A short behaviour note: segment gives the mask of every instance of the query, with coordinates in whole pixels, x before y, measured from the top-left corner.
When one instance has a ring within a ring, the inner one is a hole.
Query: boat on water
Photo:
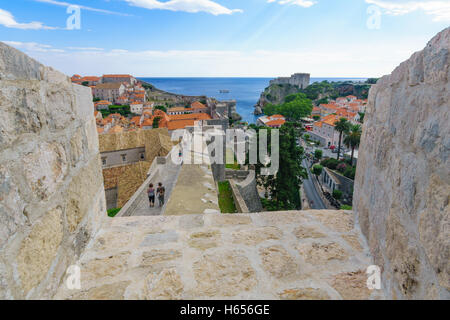
[[[221,90],[218,92],[223,93],[228,93],[231,91],[227,90]]]

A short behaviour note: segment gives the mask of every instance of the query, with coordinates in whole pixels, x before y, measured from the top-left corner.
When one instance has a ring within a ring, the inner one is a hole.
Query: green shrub
[[[340,162],[336,159],[332,158],[330,158],[323,160],[321,163],[321,165],[330,169],[335,170],[337,167],[339,163]]]
[[[223,213],[236,213],[237,211],[234,201],[231,188],[229,181],[222,181],[218,183],[219,191],[219,206],[222,214]]]
[[[333,192],[333,198],[337,199],[335,200],[339,200],[341,199],[343,195],[342,191],[341,191],[337,189],[336,188]]]
[[[352,206],[346,205],[341,205],[340,210],[352,210]]]
[[[120,212],[121,208],[115,208],[107,210],[108,216],[110,217],[114,217]]]
[[[317,177],[318,176],[322,173],[323,169],[323,166],[319,165],[314,165],[312,169],[313,175],[314,173]]]
[[[348,166],[344,172],[344,176],[350,179],[354,180],[355,178],[356,171],[356,167],[354,167]]]
[[[316,149],[314,154],[316,159],[320,160],[321,159],[323,155],[323,151],[320,149]]]

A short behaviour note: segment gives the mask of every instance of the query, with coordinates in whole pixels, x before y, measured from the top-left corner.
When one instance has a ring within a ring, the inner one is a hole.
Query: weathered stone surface
[[[119,283],[123,281],[131,281],[125,292],[125,299],[319,299],[341,299],[339,293],[331,287],[330,281],[339,274],[344,274],[352,270],[364,270],[373,263],[366,254],[368,250],[364,241],[360,243],[364,250],[356,250],[344,240],[344,236],[358,237],[357,228],[350,233],[326,232],[327,228],[316,216],[321,211],[304,211],[298,214],[294,212],[289,214],[274,212],[226,216],[226,224],[220,227],[214,226],[214,216],[195,215],[181,216],[150,216],[115,218],[105,225],[77,262],[81,266],[83,287],[89,289],[103,286],[107,283]],[[70,297],[73,293],[62,286],[56,298]],[[317,232],[323,232],[324,238],[311,238]],[[428,288],[429,295],[433,295],[436,290]],[[266,225],[268,221],[274,221],[274,225]],[[275,219],[280,213],[281,219]]]
[[[294,234],[298,239],[311,238],[321,238],[326,237],[324,234],[315,227],[303,226],[303,225],[298,227],[294,230]]]
[[[450,165],[449,161],[450,149],[450,28],[447,28],[433,38],[422,51],[416,53],[408,60],[399,65],[391,74],[380,79],[370,92],[364,123],[355,182],[354,209],[375,261],[383,269],[383,281],[385,293],[388,297],[395,291],[398,299],[412,298],[421,299],[427,296],[427,289],[436,286],[440,298],[450,298],[449,268],[450,236],[449,225]]]
[[[220,227],[221,227],[229,225],[241,225],[250,224],[252,221],[250,217],[249,216],[237,215],[225,214],[227,215],[212,215],[211,217],[213,226]]]
[[[23,242],[17,257],[18,268],[23,289],[26,293],[41,282],[47,273],[53,260],[55,257],[61,243],[63,235],[62,218],[62,211],[59,207],[48,212],[39,222],[35,224],[32,230],[28,236]]]
[[[283,236],[283,232],[279,228],[273,227],[261,227],[263,228],[251,229],[245,229],[237,231],[233,233],[233,243],[240,243],[245,244],[251,246],[255,245],[267,240],[279,240]]]
[[[313,242],[314,243],[302,244],[297,249],[304,258],[306,262],[316,265],[322,265],[326,263],[331,260],[346,260],[348,257],[348,253],[338,244],[334,242],[325,243]]]
[[[104,258],[97,258],[86,262],[82,264],[81,269],[81,282],[86,281],[98,279],[105,277],[109,277],[114,276],[126,270],[128,265],[128,259],[130,255],[130,252],[124,252],[115,255]]]
[[[144,252],[142,256],[142,261],[141,266],[150,266],[164,262],[166,262],[181,258],[182,254],[179,250],[168,249],[164,249],[156,250],[155,248],[155,250]]]
[[[75,295],[70,298],[73,300],[123,300],[125,291],[131,282],[129,281],[124,281],[116,283],[110,284],[106,284],[98,287],[94,287],[85,292],[80,293]]]
[[[15,49],[0,42],[0,79],[3,80],[5,79],[10,80],[41,80],[41,71],[43,66],[23,53]]]
[[[337,275],[331,280],[330,284],[335,290],[339,292],[343,299],[348,300],[368,300],[371,291],[367,287],[367,275],[364,270],[360,270],[356,272],[341,273]]]
[[[99,159],[97,156],[73,178],[68,190],[66,214],[70,232],[74,232],[86,214],[88,213],[89,209],[93,204],[92,195],[96,194],[100,188],[102,181],[98,179],[101,175]]]
[[[288,277],[294,275],[297,271],[298,266],[295,261],[289,253],[283,247],[279,246],[273,246],[269,247],[260,249],[260,254],[262,261],[263,266],[264,270],[276,278],[283,278]]]
[[[354,235],[350,234],[352,235],[342,235],[342,237],[354,250],[361,251],[363,250],[363,246],[362,248],[358,235]]]
[[[352,230],[354,226],[352,214],[342,211],[326,211],[324,210],[319,212],[314,216],[324,224],[324,225],[333,230],[344,233]]]
[[[175,269],[171,268],[172,269],[166,269],[158,274],[151,274],[147,277],[146,282],[146,299],[151,300],[178,300],[183,299],[184,286],[179,275]]]
[[[150,234],[146,236],[140,245],[141,247],[145,247],[150,246],[159,245],[170,242],[176,242],[178,239],[178,233],[172,230],[171,231],[159,233]]]
[[[26,218],[22,212],[24,206],[18,192],[18,188],[15,184],[11,175],[4,166],[0,165],[0,247],[3,247],[8,239],[17,231],[17,229],[24,225]]]
[[[217,247],[220,240],[221,233],[217,230],[213,230],[209,231],[199,232],[193,233],[191,234],[188,242],[190,247],[196,248],[198,249],[205,250],[210,248]]]
[[[40,143],[32,153],[30,153],[23,158],[22,163],[25,177],[28,182],[32,192],[39,200],[45,200],[57,190],[64,178],[67,172],[67,161],[64,149],[60,144],[54,143]]]
[[[306,288],[294,288],[292,289],[288,289],[283,291],[278,294],[281,300],[327,300],[331,299],[327,292],[322,289]]]
[[[243,292],[251,290],[257,283],[255,270],[252,268],[248,259],[243,252],[227,250],[211,254],[207,254],[193,264],[194,277],[197,282],[197,286],[195,292],[196,296],[219,297],[231,297]]]

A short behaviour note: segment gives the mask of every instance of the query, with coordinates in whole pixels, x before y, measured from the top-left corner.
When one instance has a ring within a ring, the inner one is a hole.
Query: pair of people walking
[[[161,182],[157,184],[159,185],[155,191],[153,184],[150,184],[148,190],[147,190],[149,201],[150,207],[154,207],[155,205],[155,197],[158,197],[159,205],[161,208],[164,204],[164,202],[165,188]]]

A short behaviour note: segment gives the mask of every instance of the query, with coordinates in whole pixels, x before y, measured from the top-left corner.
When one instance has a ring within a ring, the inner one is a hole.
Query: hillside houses
[[[337,146],[339,139],[339,133],[335,129],[335,124],[340,118],[344,118],[353,124],[358,124],[360,120],[360,112],[365,112],[365,107],[367,103],[367,100],[356,99],[358,98],[351,95],[346,97],[340,97],[335,100],[331,100],[326,104],[320,104],[318,107],[314,107],[312,111],[312,116],[318,116],[321,118],[313,124],[310,134],[313,140],[321,141],[319,142],[326,147]]]

